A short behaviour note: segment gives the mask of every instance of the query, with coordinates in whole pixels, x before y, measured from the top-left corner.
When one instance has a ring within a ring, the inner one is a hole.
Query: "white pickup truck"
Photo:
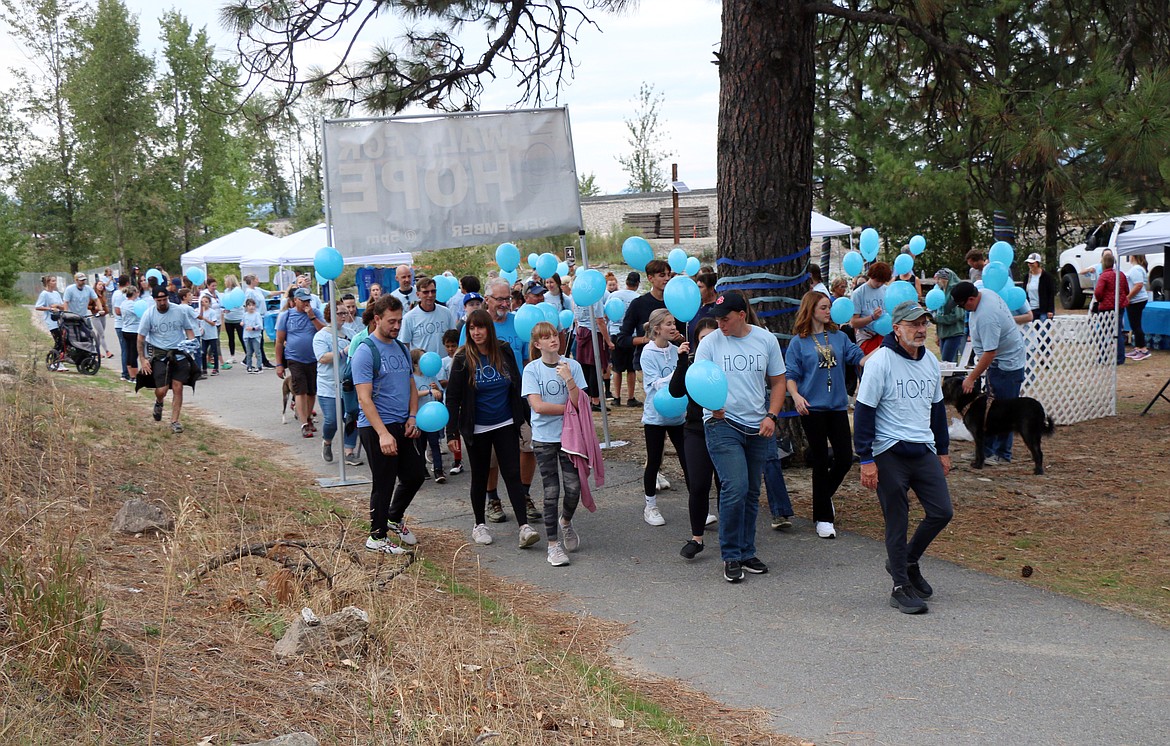
[[[1091,297],[1096,280],[1096,273],[1082,274],[1084,270],[1092,269],[1099,263],[1103,249],[1115,249],[1118,235],[1142,226],[1150,222],[1170,215],[1164,212],[1129,215],[1111,218],[1099,225],[1086,230],[1085,241],[1061,253],[1059,259],[1059,271],[1060,277],[1059,294],[1062,307],[1066,309],[1076,309],[1083,308],[1087,299]],[[1163,276],[1163,251],[1146,254],[1149,274],[1149,290],[1156,301],[1166,299]],[[1120,266],[1124,272],[1131,267],[1128,257],[1122,257]]]

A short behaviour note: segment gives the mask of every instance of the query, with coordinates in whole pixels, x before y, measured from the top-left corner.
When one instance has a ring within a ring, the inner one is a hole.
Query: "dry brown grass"
[[[9,594],[0,624],[0,744],[174,744],[246,742],[301,729],[330,744],[625,744],[792,743],[767,732],[765,713],[733,711],[672,682],[646,682],[615,671],[607,651],[623,630],[613,623],[550,609],[546,595],[493,577],[479,568],[457,532],[428,531],[422,536],[426,549],[414,562],[355,551],[364,535],[360,496],[317,492],[308,473],[272,464],[249,437],[190,420],[178,439],[150,419],[148,399],[100,390],[87,379],[23,369],[3,386],[0,425],[7,436],[0,467],[0,563],[22,558],[28,587],[47,577],[73,603],[51,608],[62,624],[17,636]],[[371,620],[367,651],[351,660],[312,658],[283,663],[273,660],[272,645],[302,605],[323,616],[349,605],[367,610]],[[175,529],[166,535],[123,536],[110,533],[110,520],[125,499],[136,496],[161,506],[175,517]],[[0,360],[40,343],[19,320],[22,309],[2,310]],[[202,564],[239,546],[282,540],[309,544],[308,548],[276,547],[268,558],[244,557],[197,577]],[[64,557],[67,571],[51,575],[54,557]],[[71,650],[75,669],[61,668],[64,650]],[[89,626],[101,602],[100,632]],[[319,568],[303,571],[308,555]]]

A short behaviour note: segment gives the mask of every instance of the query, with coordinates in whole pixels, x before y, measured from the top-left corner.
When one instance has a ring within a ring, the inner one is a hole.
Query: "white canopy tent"
[[[274,245],[279,241],[276,237],[249,227],[236,230],[232,233],[213,240],[189,252],[184,253],[180,258],[181,265],[184,269],[195,266],[204,266],[210,263],[236,263],[261,250]]]
[[[1170,244],[1170,215],[1152,221],[1134,230],[1119,234],[1116,239],[1116,248],[1118,255],[1148,254],[1158,252]]]
[[[849,226],[813,211],[811,214],[811,236],[814,238],[821,238],[825,237],[851,234],[852,228]]]
[[[326,225],[321,223],[276,240],[262,249],[239,259],[240,267],[299,266],[312,265],[317,251],[329,244]],[[412,254],[404,252],[345,256],[345,265],[359,265],[374,264],[385,265],[412,264]]]

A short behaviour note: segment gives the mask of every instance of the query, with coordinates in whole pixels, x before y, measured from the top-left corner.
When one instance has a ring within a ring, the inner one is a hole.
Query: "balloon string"
[[[717,286],[730,283],[757,280],[775,280],[782,281],[801,280],[807,278],[807,272],[806,271],[796,275],[781,275],[769,273],[755,273],[743,275],[729,276],[717,280]]]
[[[807,275],[784,282],[770,283],[729,283],[719,288],[722,290],[779,290],[799,285],[807,280]]]
[[[797,306],[802,302],[802,298],[793,298],[782,296],[760,296],[749,299],[750,304],[769,303],[785,303],[792,304]]]
[[[764,259],[756,261],[740,261],[727,258],[721,258],[717,259],[716,264],[738,267],[762,267],[774,265],[796,260],[810,253],[810,247],[806,247],[794,254],[778,258]]]
[[[787,308],[777,309],[766,311],[759,311],[755,314],[761,318],[772,317],[795,312],[798,311],[798,307],[789,307]]]

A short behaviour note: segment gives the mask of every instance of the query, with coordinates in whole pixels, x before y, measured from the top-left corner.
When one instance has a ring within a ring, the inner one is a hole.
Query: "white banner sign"
[[[577,232],[580,221],[579,198],[567,112],[563,108],[427,119],[390,119],[359,123],[327,122],[324,128],[328,194],[335,246],[347,257],[392,251],[417,251],[487,244]]]

